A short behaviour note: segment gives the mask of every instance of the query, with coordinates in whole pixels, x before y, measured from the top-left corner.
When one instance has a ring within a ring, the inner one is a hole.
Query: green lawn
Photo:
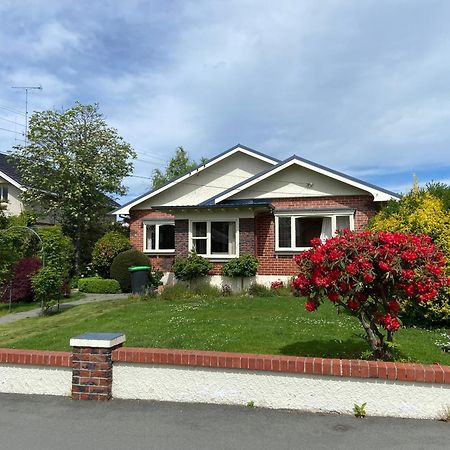
[[[294,355],[352,358],[359,358],[368,348],[358,321],[345,314],[337,315],[331,304],[325,304],[315,313],[306,313],[302,300],[291,297],[255,298],[241,297],[220,297],[211,299],[197,299],[168,301],[158,299],[146,301],[130,299],[111,302],[100,302],[74,307],[53,316],[28,319],[6,325],[0,326],[0,347],[58,350],[69,350],[69,338],[87,331],[123,331],[127,337],[126,345],[133,347],[158,347]],[[400,348],[400,360],[450,364],[450,355],[439,349],[435,342],[441,340],[444,330],[429,331],[415,328],[399,330],[396,337]]]
[[[13,303],[11,306],[11,313],[16,313],[30,310],[40,308],[40,304],[36,302],[30,302],[28,303]],[[60,303],[66,303],[71,302],[82,299],[86,295],[82,293],[77,292],[72,294],[70,298],[64,298]],[[1,317],[10,313],[9,307],[9,303],[0,303],[0,317]]]

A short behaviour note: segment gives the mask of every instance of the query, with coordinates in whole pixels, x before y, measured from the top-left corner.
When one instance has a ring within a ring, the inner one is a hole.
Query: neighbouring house
[[[21,194],[25,189],[21,182],[20,178],[13,164],[8,160],[8,156],[6,154],[0,153],[0,203],[5,206],[5,213],[8,215],[18,215],[25,209],[21,200]]]
[[[128,216],[130,224],[130,238],[133,246],[148,255],[154,268],[164,271],[168,282],[171,278],[170,270],[175,256],[185,256],[192,249],[215,264],[210,278],[214,284],[221,284],[220,270],[224,262],[247,253],[257,256],[260,264],[256,281],[266,283],[279,279],[286,281],[297,271],[292,257],[310,246],[310,240],[315,237],[325,239],[332,236],[335,232],[346,228],[357,230],[364,228],[383,202],[398,198],[397,194],[294,155],[283,161],[241,145],[237,145],[158,189],[149,191],[114,211],[117,216]]]

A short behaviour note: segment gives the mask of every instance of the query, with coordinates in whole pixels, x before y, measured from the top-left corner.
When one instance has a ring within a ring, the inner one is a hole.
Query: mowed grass
[[[8,303],[0,303],[0,317],[4,316],[11,313],[12,314],[20,312],[27,311],[40,308],[40,304],[37,302],[30,302],[26,303],[12,303],[10,308]],[[65,298],[61,300],[61,303],[66,303],[75,301],[84,298],[86,294],[77,292],[72,294],[69,298]]]
[[[107,332],[123,332],[127,335],[126,347],[151,347],[208,350],[270,354],[348,358],[359,358],[369,350],[361,327],[356,319],[345,314],[338,315],[331,304],[326,304],[313,313],[306,313],[302,299],[291,297],[256,298],[244,297],[219,297],[169,301],[158,299],[145,301],[133,299],[94,303],[73,307],[53,316],[28,319],[0,326],[0,347],[54,350],[69,350],[69,338],[88,331]],[[450,364],[450,354],[444,352],[435,344],[443,339],[444,330],[429,330],[410,328],[399,331],[395,336],[400,348],[399,360],[419,362]]]

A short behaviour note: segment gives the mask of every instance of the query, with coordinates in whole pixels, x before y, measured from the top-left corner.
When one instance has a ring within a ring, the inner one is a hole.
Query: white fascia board
[[[24,187],[18,182],[6,174],[4,172],[0,171],[0,177],[4,178],[5,180],[22,191],[24,191],[27,189]]]
[[[237,147],[219,157],[215,158],[201,166],[194,169],[183,176],[163,186],[162,187],[143,196],[115,211],[114,212],[115,215],[129,214],[130,209],[172,187],[179,183],[180,183],[192,176],[197,174],[234,154],[238,152],[241,152],[266,162],[273,165],[278,163],[278,161],[240,147]]]
[[[378,202],[382,201],[386,201],[397,198],[387,193],[368,186],[364,184],[313,165],[296,159],[293,159],[269,171],[254,179],[238,187],[215,199],[216,204],[239,193],[287,168],[292,165],[297,165],[321,174],[357,188],[369,193],[374,196],[374,201]]]

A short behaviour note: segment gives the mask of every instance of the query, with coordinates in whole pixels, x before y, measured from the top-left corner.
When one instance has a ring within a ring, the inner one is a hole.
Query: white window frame
[[[8,203],[9,201],[9,188],[7,184],[0,184],[0,203]],[[5,195],[6,199],[5,201],[4,197]],[[5,194],[6,191],[6,196]]]
[[[310,217],[331,218],[331,222],[332,236],[336,236],[337,227],[336,226],[336,218],[343,216],[349,217],[350,230],[354,230],[354,213],[341,213],[337,212],[332,214],[326,212],[322,213],[318,212],[312,213],[281,213],[275,214],[275,252],[291,252],[304,251],[310,249],[312,246],[304,247],[296,247],[295,244],[296,237],[295,228],[295,219],[299,218]],[[291,247],[279,247],[279,217],[290,217],[291,221]]]
[[[168,254],[175,253],[175,249],[159,249],[159,227],[165,225],[170,225],[175,226],[175,222],[170,220],[143,220],[143,252],[153,254]],[[155,249],[147,249],[147,225],[155,225]]]
[[[239,218],[228,219],[228,218],[209,219],[199,218],[189,219],[189,250],[193,250],[193,239],[206,239],[206,254],[198,254],[208,259],[216,260],[227,259],[231,259],[239,257]],[[211,253],[211,222],[235,222],[235,241],[236,249],[235,254],[217,253]],[[206,222],[207,229],[206,238],[197,238],[193,237],[193,222]]]

